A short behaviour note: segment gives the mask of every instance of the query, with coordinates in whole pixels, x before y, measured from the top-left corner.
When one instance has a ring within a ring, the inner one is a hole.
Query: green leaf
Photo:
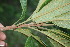
[[[40,10],[51,1],[53,0],[46,0],[42,5],[39,10]]]
[[[34,12],[35,13],[36,13],[44,6],[52,0],[40,0],[36,9]]]
[[[36,9],[33,13],[27,20],[31,19],[32,15],[33,15],[39,12],[40,10],[41,9],[51,1],[52,0],[39,0],[39,1],[38,5]]]
[[[33,15],[31,19],[33,19],[31,20],[37,23],[45,22],[50,21],[56,20],[53,18],[56,16],[62,15],[60,14],[67,13],[69,11],[70,11],[69,7],[70,9],[70,0],[53,0],[45,6],[37,13]]]
[[[70,29],[70,20],[66,20],[66,19],[70,19],[70,12],[66,12],[68,13],[65,13],[61,15],[54,17],[54,19],[59,19],[59,21],[52,21],[54,24],[60,27],[61,27],[65,28]],[[64,19],[65,20],[60,20],[60,19]]]
[[[48,31],[40,31],[40,30],[30,27],[31,29],[37,30],[39,32],[43,33],[44,35],[47,35],[50,38],[62,45],[62,46],[64,46],[64,47],[69,47],[70,46],[70,40],[69,40],[70,38],[69,37],[66,37],[67,35],[63,35],[65,33],[61,34],[61,33],[58,33],[58,31],[60,32],[60,30],[48,30]],[[69,39],[66,38],[69,38]],[[55,31],[56,31],[56,32]]]
[[[27,8],[27,0],[20,0],[20,1],[22,8],[22,14],[20,18],[22,19],[22,17],[25,17]]]
[[[20,0],[21,5],[23,10],[24,11],[27,5],[27,0]]]
[[[42,40],[37,36],[33,35],[30,30],[26,29],[19,28],[19,29],[14,30],[24,34],[25,35],[29,37],[32,36],[34,38],[40,43],[45,46],[47,45],[43,44]]]
[[[36,9],[34,12],[35,13],[37,13],[38,12],[42,5],[46,0],[40,0]]]
[[[45,47],[42,45],[36,40],[32,37],[28,37],[28,38],[25,44],[25,47]]]
[[[21,5],[22,9],[22,13],[20,17],[14,24],[16,24],[17,23],[25,17],[27,8],[27,0],[20,0]]]
[[[62,45],[50,38],[48,38],[53,45],[55,47],[59,46],[60,47],[64,47]]]
[[[31,19],[32,17],[32,15],[36,14],[36,12],[37,14],[43,4],[46,0],[40,0],[36,9],[33,13],[27,20]]]
[[[61,36],[54,33],[50,31],[44,31],[46,32],[41,32],[44,34],[48,36],[53,39],[53,40],[58,42],[60,44],[66,47],[69,47],[70,45],[70,41],[65,38],[64,38]],[[57,30],[56,29],[56,31],[57,31]]]
[[[56,29],[51,29],[51,31],[62,36],[67,37],[65,38],[70,38],[69,34],[67,34],[64,32],[60,30]]]
[[[17,31],[24,34],[24,35],[28,36],[32,36],[31,31],[30,31],[27,29],[26,29],[19,28],[14,31]]]

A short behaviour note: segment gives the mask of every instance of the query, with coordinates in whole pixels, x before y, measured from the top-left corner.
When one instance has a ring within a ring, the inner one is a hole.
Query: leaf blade
[[[70,40],[67,39],[61,36],[61,34],[59,35],[56,34],[60,34],[56,32],[55,34],[55,32],[51,30],[45,31],[41,31],[37,29],[30,27],[29,28],[39,31],[38,32],[44,33],[42,34],[46,35],[47,35],[47,36],[60,44],[65,47],[69,47],[70,45]],[[54,30],[57,31],[59,30]]]
[[[40,10],[40,12],[38,12],[38,13],[33,15],[32,17],[32,21],[36,22],[37,23],[45,22],[51,20],[53,20],[53,17],[60,15],[63,13],[65,13],[69,11],[70,11],[69,6],[70,8],[70,2],[69,4],[70,0],[63,0],[65,1],[61,0],[52,0],[52,1],[45,6],[45,7]]]
[[[34,38],[30,36],[30,38],[29,36],[25,44],[25,47],[45,47],[43,46],[37,42]]]
[[[34,38],[44,46],[45,46],[47,45],[43,44],[42,39],[41,41],[40,37],[33,35],[30,30],[26,29],[19,28],[19,29],[14,30],[24,34],[25,35],[29,37],[32,36]]]

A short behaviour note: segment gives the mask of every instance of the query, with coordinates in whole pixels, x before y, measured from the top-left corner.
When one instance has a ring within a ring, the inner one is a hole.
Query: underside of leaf
[[[33,28],[30,27],[30,28],[38,31],[46,35],[50,38],[57,42],[63,46],[65,47],[69,47],[70,45],[70,40],[67,39],[61,36],[61,34],[56,32],[56,33],[53,31],[59,31],[57,30],[52,31],[54,30],[42,31],[41,31],[37,29]],[[69,39],[70,39],[70,38],[69,37]]]
[[[54,20],[53,16],[54,17],[60,15],[69,11],[70,11],[69,7],[70,9],[70,0],[53,0],[45,6],[37,13],[33,15],[31,19],[33,19],[31,20],[37,23],[39,23],[49,21]]]

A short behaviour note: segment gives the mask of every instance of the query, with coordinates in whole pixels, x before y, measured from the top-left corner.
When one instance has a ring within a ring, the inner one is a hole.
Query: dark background
[[[1,22],[4,26],[8,26],[11,25],[19,19],[21,15],[22,11],[21,7],[20,0],[0,0],[0,24]],[[26,36],[22,34],[17,32],[13,32],[12,30],[8,31],[4,31],[4,32],[7,36],[6,42],[8,43],[8,47],[22,47],[23,46],[24,47],[27,37]],[[34,0],[36,1],[32,0],[28,0],[27,3],[27,13],[24,19],[21,19],[23,20],[19,22],[21,22],[25,20],[32,14],[36,7],[39,0]]]
[[[20,1],[18,0],[0,0],[0,23],[1,23],[5,26],[11,25],[18,20],[20,16],[22,11]],[[24,47],[25,43],[25,42],[27,38],[26,36],[22,34],[17,32],[13,32],[12,30],[8,31],[4,31],[4,32],[7,36],[6,42],[8,43],[8,47],[22,47],[23,46]],[[22,21],[19,22],[21,22],[25,20],[32,14],[35,9],[37,5],[39,0],[28,0],[27,3],[27,13],[25,17]],[[70,30],[57,27],[58,26],[54,26],[57,28],[69,34],[70,34]],[[46,38],[42,36],[44,36],[45,35],[39,34],[37,32],[34,34],[37,34],[44,39]]]

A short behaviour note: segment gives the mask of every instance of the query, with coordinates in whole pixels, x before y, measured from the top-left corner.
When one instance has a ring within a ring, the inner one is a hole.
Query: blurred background
[[[4,26],[8,26],[11,25],[19,19],[21,15],[22,11],[21,4],[20,5],[20,0],[0,0],[0,24],[1,22]],[[4,31],[4,32],[7,36],[6,42],[8,43],[8,47],[22,47],[23,46],[24,47],[27,37],[24,35],[20,33],[16,32],[14,32],[10,30],[11,31]],[[23,22],[25,20],[32,14],[36,7],[39,0],[28,0],[27,5],[28,3],[27,8],[27,13],[25,17],[24,19],[23,17],[23,20],[19,22]]]
[[[1,22],[4,26],[8,26],[11,25],[19,19],[22,12],[21,5],[19,0],[0,0],[0,24]],[[22,47],[23,46],[24,47],[27,37],[24,35],[20,33],[12,31],[12,30],[8,31],[4,31],[4,32],[7,36],[6,42],[8,43],[8,47]],[[25,17],[25,19],[24,17],[22,21],[19,22],[22,22],[26,20],[33,12],[36,8],[37,4],[38,4],[39,0],[28,0],[27,3],[27,13]],[[58,28],[60,27],[55,26],[56,28],[60,29],[65,32],[69,34],[70,34],[70,30],[68,29]],[[38,34],[41,38],[42,36],[42,40],[43,39],[47,38],[44,36],[43,38],[43,35],[36,32],[35,34]]]

